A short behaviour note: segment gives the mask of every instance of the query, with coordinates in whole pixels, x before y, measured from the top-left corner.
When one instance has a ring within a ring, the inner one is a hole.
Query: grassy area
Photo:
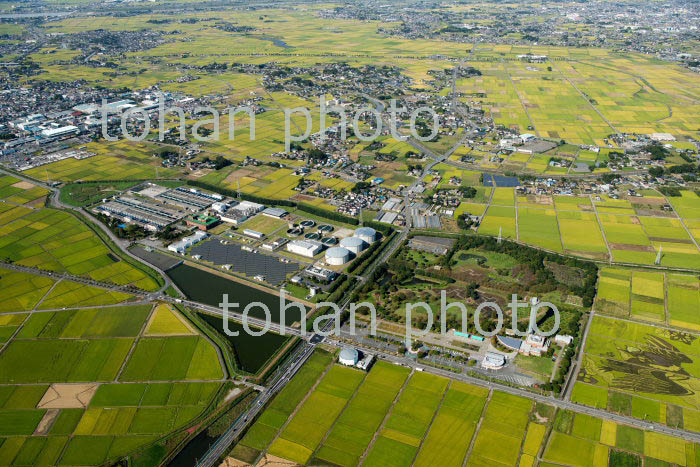
[[[111,182],[109,183],[70,183],[61,187],[60,198],[61,202],[73,206],[86,206],[100,202],[102,199],[110,197],[134,186],[139,182]]]

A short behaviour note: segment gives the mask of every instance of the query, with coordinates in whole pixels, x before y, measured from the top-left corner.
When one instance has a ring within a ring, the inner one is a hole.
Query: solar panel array
[[[239,244],[223,244],[218,240],[214,239],[199,244],[191,249],[190,255],[200,255],[203,260],[211,262],[217,265],[230,265],[232,270],[250,277],[261,275],[265,277],[265,281],[273,285],[278,285],[285,280],[288,274],[297,272],[301,267],[298,263],[291,261],[287,263],[281,262],[278,257],[251,252],[243,250]]]

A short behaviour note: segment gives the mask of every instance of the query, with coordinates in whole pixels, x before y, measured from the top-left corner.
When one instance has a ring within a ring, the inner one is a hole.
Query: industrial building
[[[265,209],[264,205],[247,201],[241,201],[241,202],[227,210],[225,214],[220,216],[222,221],[236,225],[243,223],[244,221]]]
[[[240,211],[234,209],[230,209],[224,214],[220,214],[220,219],[224,222],[232,224],[237,226],[242,223],[248,219],[248,215]]]
[[[211,205],[211,210],[215,211],[216,213],[221,214],[225,213],[229,208],[231,206],[227,203],[223,202],[216,202]]]
[[[275,251],[288,242],[288,239],[281,237],[271,242],[267,242],[261,245],[261,248],[268,251]]]
[[[46,129],[41,131],[42,136],[47,138],[58,137],[69,135],[77,134],[79,131],[78,127],[72,125],[62,126],[64,127]]]
[[[280,219],[288,215],[290,213],[289,212],[283,209],[279,208],[270,207],[265,209],[262,212],[263,215],[271,217]]]
[[[139,199],[125,196],[111,200],[101,205],[94,210],[97,212],[112,217],[116,217],[128,223],[132,222],[140,225],[149,230],[154,231],[160,230],[170,224],[183,218],[185,213],[148,201],[144,199]]]
[[[401,210],[402,204],[402,203],[401,199],[392,197],[383,204],[381,208],[382,211],[397,211]]]
[[[214,227],[220,223],[219,219],[215,217],[209,216],[202,214],[194,214],[196,215],[188,216],[185,220],[187,225],[197,227],[199,230],[206,231]]]
[[[362,227],[355,230],[354,236],[361,239],[367,243],[370,244],[376,241],[378,237],[376,230],[370,227]]]
[[[262,239],[266,236],[265,235],[264,233],[249,229],[244,229],[243,232],[244,235],[258,239]]]
[[[391,212],[379,211],[379,213],[375,216],[374,221],[389,224],[393,224],[396,220],[398,218],[399,214],[395,212]]]
[[[292,253],[311,258],[313,257],[321,251],[323,247],[320,243],[314,241],[304,240],[293,240],[287,244],[287,250]]]
[[[350,261],[352,255],[351,251],[345,248],[341,247],[334,247],[327,250],[325,256],[325,260],[327,264],[335,266],[339,266],[344,264]]]
[[[261,204],[248,201],[242,201],[237,205],[231,208],[237,210],[250,214],[248,215],[251,216],[264,210],[265,206]]]
[[[367,245],[364,240],[358,237],[346,237],[341,239],[339,243],[340,247],[341,247],[356,255],[357,255],[363,251]]]
[[[172,244],[168,246],[168,250],[172,251],[179,254],[184,254],[188,248],[200,242],[205,239],[210,235],[205,232],[199,231],[194,234],[190,236],[184,238],[179,241]]]
[[[437,255],[446,255],[455,243],[455,239],[437,237],[423,236],[416,236],[411,238],[408,244],[409,248],[416,250],[428,252]]]
[[[328,269],[322,268],[312,265],[305,269],[304,271],[307,275],[323,281],[329,282],[335,279],[339,275],[333,271]]]
[[[163,203],[177,205],[175,206],[195,212],[202,211],[210,206],[215,202],[223,200],[223,196],[201,192],[193,188],[189,189],[179,187],[172,190],[169,190],[154,197]]]

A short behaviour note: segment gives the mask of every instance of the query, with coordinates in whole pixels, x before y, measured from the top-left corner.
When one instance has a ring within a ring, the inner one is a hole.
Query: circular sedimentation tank
[[[320,239],[320,235],[317,233],[309,233],[303,236],[309,240],[316,240]]]
[[[305,228],[310,228],[315,226],[317,224],[312,220],[305,220],[301,222],[300,225]]]
[[[337,244],[338,243],[338,239],[335,237],[327,237],[322,240],[322,243],[327,246],[333,246]]]
[[[287,230],[287,234],[291,236],[298,236],[302,234],[303,232],[303,230],[301,228],[295,227]]]
[[[334,230],[333,226],[325,224],[318,226],[318,230],[322,232],[331,232]]]

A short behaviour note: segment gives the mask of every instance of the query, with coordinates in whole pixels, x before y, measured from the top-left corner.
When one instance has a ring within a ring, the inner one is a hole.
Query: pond
[[[167,274],[177,286],[189,299],[215,307],[219,307],[224,294],[228,294],[229,303],[239,303],[239,308],[231,311],[243,312],[244,307],[252,302],[261,302],[270,309],[271,320],[275,323],[280,323],[280,300],[279,296],[239,282],[184,264],[181,264],[167,271]],[[285,314],[285,324],[290,325],[301,320],[301,312],[298,307],[289,307]],[[249,313],[251,317],[265,319],[265,312],[259,307],[253,307]]]
[[[238,365],[242,370],[253,374],[257,373],[282,346],[286,343],[290,336],[282,336],[271,331],[259,336],[252,336],[245,332],[241,323],[230,321],[228,330],[240,332],[238,336],[230,336],[225,333],[223,329],[223,321],[221,317],[198,312],[197,315],[215,329],[230,343],[233,348]]]
[[[280,39],[267,37],[262,37],[258,36],[257,39],[268,41],[272,42],[274,45],[279,47],[286,48],[293,48],[284,41]]]
[[[197,461],[203,457],[208,451],[211,446],[215,443],[218,438],[209,436],[208,431],[205,429],[188,443],[168,464],[169,467],[189,467],[196,465]]]
[[[499,175],[495,175],[483,173],[483,185],[486,187],[516,187],[521,186],[517,177],[510,177]]]

